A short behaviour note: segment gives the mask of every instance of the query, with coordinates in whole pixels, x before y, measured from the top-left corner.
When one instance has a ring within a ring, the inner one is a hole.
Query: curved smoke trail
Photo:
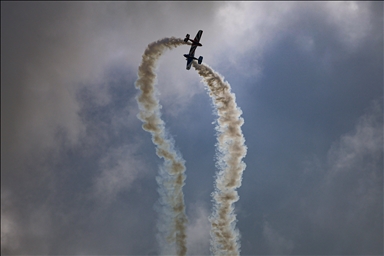
[[[231,91],[230,85],[224,81],[223,77],[208,66],[203,64],[198,65],[194,60],[193,65],[208,87],[213,103],[217,109],[218,117],[216,129],[218,133],[217,154],[217,165],[220,170],[217,174],[213,195],[214,205],[213,212],[210,218],[211,226],[211,250],[214,255],[239,255],[240,251],[240,245],[239,243],[240,235],[238,231],[235,227],[236,221],[236,217],[233,204],[240,199],[236,190],[241,186],[242,174],[246,166],[242,159],[246,156],[247,149],[241,127],[244,122],[243,118],[240,117],[242,113],[241,109],[237,107],[235,96]]]
[[[176,250],[178,255],[186,255],[186,230],[187,218],[185,212],[184,196],[182,189],[186,181],[184,159],[175,151],[173,140],[168,137],[165,131],[164,122],[161,118],[160,111],[161,106],[156,96],[157,93],[154,85],[156,81],[156,75],[155,71],[159,57],[163,54],[165,50],[174,48],[181,45],[186,44],[182,39],[172,37],[159,40],[148,45],[142,57],[142,61],[139,67],[138,74],[138,78],[134,85],[141,91],[136,98],[140,110],[138,117],[143,123],[143,129],[151,133],[153,142],[156,146],[156,154],[160,157],[164,159],[164,167],[161,171],[157,180],[160,188],[160,203],[164,204],[162,214],[170,219],[166,225],[165,230],[159,227],[160,231],[167,233],[167,239],[168,243],[176,242]]]

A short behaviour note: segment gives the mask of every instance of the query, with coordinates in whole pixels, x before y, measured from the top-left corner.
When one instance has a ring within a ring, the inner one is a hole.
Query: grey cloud
[[[340,136],[329,148],[325,155],[311,153],[313,160],[307,160],[304,165],[293,166],[285,160],[280,171],[273,170],[280,165],[261,165],[256,169],[252,171],[260,174],[245,172],[244,176],[243,187],[252,186],[253,193],[239,192],[245,202],[240,202],[241,211],[239,215],[239,228],[243,236],[243,253],[248,254],[255,252],[262,254],[291,254],[298,255],[307,254],[330,255],[382,255],[383,227],[382,215],[383,211],[383,126],[382,107],[381,103],[375,102],[355,123],[355,128]],[[260,239],[264,239],[265,243],[260,243]],[[263,168],[267,170],[268,174],[264,172]]]
[[[14,220],[11,207],[9,197],[10,199],[9,191],[2,189],[1,192],[1,244],[2,246],[1,251],[6,254],[12,252],[17,252],[17,248],[20,246],[18,239],[18,231],[20,228],[16,221]]]
[[[325,66],[330,64],[328,60],[339,59],[335,56],[359,51],[367,42],[380,40],[377,33],[380,15],[371,15],[373,9],[380,8],[379,4],[372,2],[318,2],[314,3],[304,2],[289,3],[265,2],[242,2],[240,3],[228,3],[218,10],[216,18],[224,34],[228,36],[231,40],[225,40],[217,47],[221,54],[226,56],[226,61],[220,64],[229,71],[235,69],[237,73],[246,77],[263,71],[263,63],[269,51],[274,51],[278,42],[285,37],[290,36],[298,38],[297,43],[299,48],[310,53],[316,53],[318,59],[318,50],[324,50],[324,42],[328,42],[332,30],[332,39],[342,46],[337,48],[326,46]],[[245,58],[252,58],[252,63],[244,62]],[[214,65],[221,61],[214,58]]]
[[[338,142],[334,143],[328,153],[327,163],[321,166],[323,170],[316,168],[311,171],[325,172],[324,178],[313,188],[313,192],[301,202],[301,211],[309,214],[303,218],[311,220],[311,225],[318,231],[312,233],[314,237],[318,236],[328,237],[340,242],[328,248],[323,248],[323,253],[346,254],[382,254],[382,225],[383,189],[382,185],[383,155],[382,107],[376,103],[371,111],[360,118],[354,131],[342,136]]]
[[[187,228],[187,241],[188,255],[209,255],[210,251],[209,252],[210,240],[210,223],[208,219],[209,215],[210,215],[210,211],[206,205],[200,202],[188,205],[188,209],[190,209],[189,213],[190,217],[189,218],[189,222]]]
[[[324,5],[324,11],[327,15],[327,20],[332,26],[336,26],[338,30],[339,39],[352,50],[357,47],[364,40],[368,39],[371,35],[372,29],[370,10],[375,4],[371,2],[370,3],[354,2],[329,2]]]
[[[373,105],[373,113],[365,115],[358,120],[355,131],[351,134],[344,135],[340,140],[340,142],[333,145],[328,154],[328,159],[330,170],[328,174],[331,180],[333,175],[338,175],[342,172],[348,172],[361,167],[359,164],[365,163],[365,161],[372,161],[372,163],[378,163],[378,162],[382,156],[383,136],[381,127],[382,121],[380,116],[381,114],[381,107],[377,101]],[[376,166],[372,166],[374,171]],[[360,171],[370,171],[364,169]]]
[[[270,250],[270,254],[275,255],[284,255],[291,254],[292,250],[293,250],[294,246],[293,242],[280,234],[275,230],[272,228],[268,222],[265,222],[263,228],[263,232],[264,238],[265,238]]]
[[[118,148],[114,148],[104,153],[106,154],[100,159],[100,165],[101,173],[94,178],[92,193],[92,196],[103,205],[107,205],[114,201],[119,193],[123,191],[128,191],[132,185],[137,179],[146,175],[147,165],[137,157],[137,146],[128,144]]]
[[[231,84],[244,116],[244,135],[248,145],[247,167],[239,194],[241,199],[234,208],[240,208],[237,225],[241,233],[242,253],[251,255],[272,253],[266,238],[282,242],[279,250],[299,254],[382,254],[382,147],[379,143],[382,127],[381,114],[367,115],[356,124],[357,119],[373,98],[382,103],[382,67],[383,23],[382,2],[314,3],[206,3],[198,2],[178,3],[136,2],[88,3],[2,2],[1,104],[2,122],[1,165],[2,203],[2,254],[159,254],[155,236],[157,215],[153,207],[158,197],[155,178],[159,163],[149,136],[143,132],[136,116],[138,110],[134,98],[138,64],[148,43],[167,36],[182,37],[203,28],[202,47],[198,48],[197,54],[204,56],[204,61],[222,73]],[[188,247],[191,253],[207,253],[205,219],[213,187],[215,139],[212,108],[196,73],[185,71],[185,61],[181,55],[187,51],[187,47],[167,52],[160,61],[158,84],[165,126],[175,138],[176,146],[186,159],[187,175],[185,194],[189,222],[190,246],[201,246],[203,251]],[[112,177],[123,177],[120,188],[111,191],[108,207],[101,207],[88,195],[109,188],[105,182]],[[144,161],[147,167],[143,174],[123,173],[123,166],[130,166],[130,161],[136,165]],[[192,205],[190,201],[202,201],[203,207]]]
[[[68,132],[68,138],[74,143],[85,129],[78,116],[79,104],[74,97],[81,83],[88,82],[97,82],[103,79],[104,74],[103,69],[113,61],[125,59],[132,67],[136,68],[146,44],[170,33],[180,32],[180,37],[184,35],[186,28],[179,28],[175,30],[175,24],[168,16],[168,12],[188,18],[194,12],[185,12],[184,8],[195,9],[197,13],[209,13],[216,4],[206,4],[200,7],[190,3],[171,4],[145,3],[118,3],[4,3],[2,9],[8,11],[2,15],[4,33],[2,39],[3,50],[2,63],[9,63],[2,72],[3,85],[13,98],[5,98],[7,105],[3,108],[8,119],[13,121],[5,129],[8,133],[7,137],[13,136],[13,140],[17,139],[21,140],[18,145],[26,145],[28,141],[32,137],[41,142],[45,142],[46,146],[54,147],[54,137],[56,126],[63,126]],[[154,15],[158,15],[157,23],[145,18]],[[35,145],[37,143],[32,141],[28,143]],[[35,125],[28,129],[28,124]],[[211,15],[205,15],[208,19]],[[157,28],[160,23],[162,27]]]

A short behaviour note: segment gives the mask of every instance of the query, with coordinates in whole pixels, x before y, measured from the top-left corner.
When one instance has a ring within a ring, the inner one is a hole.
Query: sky
[[[222,75],[231,86],[244,120],[242,130],[247,148],[241,186],[238,190],[239,200],[235,203],[236,225],[240,233],[241,255],[383,255],[383,2],[378,2],[136,2],[10,2],[1,2],[1,255],[160,255],[162,245],[157,236],[161,222],[157,178],[163,162],[157,155],[149,133],[142,129],[136,97],[138,93],[135,84],[142,55],[148,44],[165,37],[184,38],[187,33],[194,37],[198,30],[204,30],[196,55],[204,57],[203,61]],[[183,45],[164,54],[158,62],[156,87],[159,93],[162,118],[186,164],[184,195],[187,218],[187,255],[210,255],[210,222],[216,165],[216,113],[202,79],[194,69],[186,70],[184,55],[190,47]]]

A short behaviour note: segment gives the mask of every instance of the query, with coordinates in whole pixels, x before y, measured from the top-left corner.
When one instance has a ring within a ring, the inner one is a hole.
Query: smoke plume
[[[140,111],[138,117],[143,123],[142,128],[151,133],[153,142],[156,146],[156,153],[159,157],[164,159],[164,167],[160,169],[160,173],[157,179],[159,185],[160,201],[162,205],[162,212],[165,223],[159,223],[159,227],[161,235],[165,235],[166,239],[169,244],[176,243],[176,249],[177,255],[186,255],[186,230],[187,218],[185,212],[184,196],[182,189],[185,183],[185,162],[174,148],[174,142],[167,134],[165,130],[164,122],[161,118],[160,110],[161,106],[157,97],[157,91],[155,87],[156,77],[155,71],[159,57],[163,54],[165,50],[174,48],[181,45],[186,44],[182,39],[172,37],[159,40],[148,45],[142,57],[142,61],[139,67],[138,74],[138,78],[135,85],[140,91],[136,99],[138,103]]]
[[[242,113],[241,109],[237,107],[235,96],[231,91],[230,85],[224,81],[223,77],[208,66],[203,64],[198,65],[194,60],[192,64],[207,86],[214,105],[217,110],[218,117],[216,129],[217,131],[217,166],[219,170],[216,177],[215,186],[215,190],[212,195],[214,203],[213,212],[210,218],[211,226],[211,252],[215,255],[239,255],[240,251],[240,245],[239,241],[240,237],[239,231],[235,228],[236,220],[236,216],[234,212],[234,203],[240,199],[236,190],[241,186],[242,174],[246,166],[242,159],[245,157],[247,149],[241,129],[244,120],[240,117]]]
[[[216,164],[219,169],[215,183],[215,190],[212,195],[214,200],[213,212],[210,218],[211,226],[211,250],[214,255],[240,255],[240,235],[236,227],[236,216],[234,212],[234,203],[240,199],[236,190],[241,186],[242,174],[246,166],[242,160],[245,156],[247,149],[241,127],[244,121],[241,117],[242,112],[235,102],[235,96],[231,91],[230,85],[224,81],[223,77],[206,65],[193,62],[193,66],[206,84],[213,102],[218,114],[217,127],[217,160]],[[138,79],[134,85],[141,91],[136,98],[140,111],[137,117],[143,121],[143,129],[151,133],[153,142],[156,146],[156,154],[165,160],[164,165],[157,179],[159,186],[160,202],[163,206],[164,225],[159,227],[160,232],[167,235],[166,241],[170,244],[175,242],[177,255],[186,255],[186,228],[187,218],[185,212],[184,196],[182,190],[185,183],[185,162],[175,150],[173,140],[166,134],[164,122],[161,118],[160,111],[161,106],[157,97],[157,92],[155,87],[156,77],[155,69],[160,56],[168,49],[172,49],[186,43],[180,38],[165,38],[149,44],[142,57],[142,62],[139,67]]]

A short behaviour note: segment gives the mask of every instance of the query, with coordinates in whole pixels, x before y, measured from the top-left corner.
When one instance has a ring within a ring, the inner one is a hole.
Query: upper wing
[[[194,41],[199,42],[203,32],[202,30],[199,30],[195,38],[194,37]]]
[[[190,49],[189,55],[192,57],[194,56],[196,48],[197,48],[197,45],[192,45]]]

